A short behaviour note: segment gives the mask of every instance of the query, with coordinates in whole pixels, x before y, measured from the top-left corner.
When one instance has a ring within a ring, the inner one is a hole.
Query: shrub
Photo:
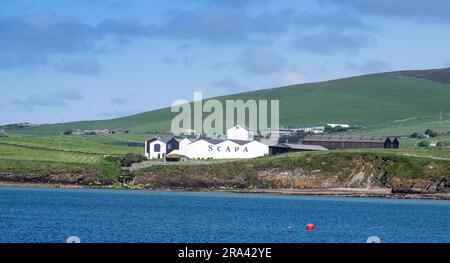
[[[128,167],[132,165],[134,163],[139,163],[144,161],[148,159],[147,158],[141,155],[132,153],[130,153],[123,156],[105,156],[104,159],[106,161],[119,164],[121,166]]]
[[[415,132],[409,136],[412,138],[425,138],[424,134],[423,133]]]
[[[305,133],[304,131],[297,131],[296,133],[289,135],[285,135],[281,136],[278,140],[278,143],[286,143],[286,141],[289,143],[299,143],[299,141],[303,139],[307,135],[309,135],[309,133]]]
[[[426,140],[424,140],[420,141],[417,145],[419,147],[428,147],[430,146],[430,142]]]
[[[445,142],[441,141],[437,143],[436,146],[436,147],[441,148],[446,148],[450,146],[450,142]]]
[[[74,130],[67,130],[63,132],[63,135],[72,135],[73,131]]]
[[[425,131],[425,135],[428,135],[430,137],[437,137],[439,134],[436,132],[430,129],[428,129]]]
[[[327,125],[326,127],[325,125],[325,133],[334,133],[343,132],[348,130],[349,129],[344,127],[337,125],[339,126],[332,127]]]
[[[125,166],[128,167],[132,165],[130,164],[136,163],[140,163],[146,160],[147,160],[147,158],[141,155],[132,153],[128,153],[120,159],[120,162],[121,166]]]

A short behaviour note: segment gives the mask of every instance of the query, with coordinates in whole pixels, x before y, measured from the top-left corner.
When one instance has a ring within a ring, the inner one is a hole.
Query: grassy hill
[[[380,135],[398,135],[407,134],[427,128],[432,128],[439,131],[450,131],[450,69],[438,69],[436,70],[408,71],[394,72],[366,75],[330,81],[289,86],[285,87],[254,91],[215,98],[222,101],[229,99],[269,99],[275,99],[280,100],[280,124],[284,126],[299,127],[307,125],[322,125],[326,123],[345,123],[364,126],[368,129],[359,132]],[[69,129],[77,129],[123,128],[135,132],[165,131],[170,129],[171,119],[176,115],[170,112],[170,108],[164,108],[131,116],[109,120],[75,122],[42,126],[40,127],[6,131],[12,133],[42,135],[53,135]],[[443,122],[438,118],[441,111],[443,112]]]

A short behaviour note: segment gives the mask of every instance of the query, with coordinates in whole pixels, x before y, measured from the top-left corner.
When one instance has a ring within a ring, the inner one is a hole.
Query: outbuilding
[[[312,145],[294,144],[284,143],[280,143],[280,144],[269,146],[269,151],[270,155],[280,154],[284,153],[293,152],[316,151],[326,151],[327,149],[321,146]]]
[[[347,135],[339,136],[323,135],[319,136],[315,135],[308,135],[300,142],[304,145],[314,145],[321,146],[328,149],[346,149],[369,148],[383,148],[388,149],[392,148],[397,149],[401,146],[399,142],[396,137],[392,140],[388,137],[366,136],[345,136]]]

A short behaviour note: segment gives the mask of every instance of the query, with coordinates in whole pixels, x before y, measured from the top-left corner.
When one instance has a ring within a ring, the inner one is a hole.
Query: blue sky
[[[450,67],[450,0],[309,0],[246,0],[173,0],[169,1],[71,0],[18,0],[0,2],[0,123],[32,122],[38,123],[115,118],[167,106],[177,99],[193,99],[193,91],[203,91],[206,97],[307,82],[312,82],[368,73],[396,70]]]

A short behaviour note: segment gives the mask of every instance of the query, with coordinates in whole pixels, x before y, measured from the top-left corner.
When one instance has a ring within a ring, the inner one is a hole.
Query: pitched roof
[[[214,139],[202,138],[204,139],[199,139],[195,141],[191,142],[193,143],[198,141],[203,140],[209,143],[214,145],[219,144],[224,142],[229,141],[233,142],[239,145],[244,145],[249,143],[253,141],[239,140],[221,139]]]
[[[158,140],[159,141],[164,142],[162,143],[167,143],[172,139],[168,138],[162,138],[157,137],[147,140],[147,143],[150,143]]]
[[[251,142],[252,141],[240,140],[228,140],[231,141],[239,145],[244,145]]]
[[[221,143],[227,140],[219,139],[201,139],[199,140],[203,140],[209,143],[214,145],[217,144]]]
[[[247,130],[248,131],[252,131],[250,129],[244,126],[238,125],[236,125],[231,128],[229,129],[237,128],[237,129],[241,128]]]
[[[320,151],[329,150],[321,146],[313,145],[294,144],[281,143],[270,147],[277,148],[283,148],[297,150],[301,150]]]
[[[324,141],[329,142],[377,142],[384,143],[389,137],[366,136],[350,136],[344,135],[340,136],[322,135],[308,135],[301,141],[322,142]]]

